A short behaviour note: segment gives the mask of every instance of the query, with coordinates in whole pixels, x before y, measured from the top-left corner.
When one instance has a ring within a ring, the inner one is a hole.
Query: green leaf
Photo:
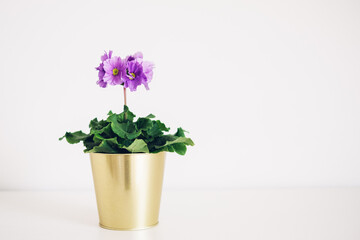
[[[155,115],[151,114],[148,115],[144,118],[151,118],[149,119],[154,118],[155,118]]]
[[[145,141],[141,139],[137,139],[129,146],[124,148],[130,152],[135,153],[141,152],[148,153],[149,153],[149,150]]]
[[[104,139],[101,143],[100,145],[96,146],[92,149],[85,152],[92,153],[115,153],[119,152],[118,149],[118,143],[116,138],[111,138],[113,139]]]
[[[94,143],[100,143],[104,140],[106,139],[99,134],[94,134],[93,139]]]
[[[133,119],[137,116],[136,115],[129,111],[129,109],[125,104],[124,107],[124,111],[118,115],[118,121],[120,122],[131,121],[132,123]],[[125,118],[126,115],[126,120]]]
[[[169,131],[170,128],[167,128],[161,121],[157,120],[156,121],[152,121],[153,125],[147,132],[148,135],[150,136],[157,137],[163,135],[163,131]]]
[[[166,141],[166,143],[164,145],[160,146],[155,146],[155,148],[159,148],[170,145],[174,144],[179,143],[187,145],[194,146],[194,145],[193,141],[189,138],[183,137],[179,137],[174,140],[172,140]],[[176,152],[176,149],[175,150]]]
[[[120,147],[128,147],[134,140],[125,139],[121,138],[118,138],[119,146]]]
[[[173,141],[177,139],[177,137],[173,135],[163,135],[161,136],[155,137],[153,141],[150,141],[152,142],[148,144],[151,146],[154,146],[161,147],[165,145],[167,141]]]
[[[177,132],[173,135],[180,137],[185,137],[185,135],[184,131],[180,126],[177,130]]]
[[[128,139],[132,140],[133,139],[137,138],[139,135],[140,137],[141,131],[136,131],[131,133],[127,133],[127,135],[126,135]]]
[[[149,152],[153,153],[156,153],[165,151],[169,152],[173,152],[175,151],[172,145],[168,145],[168,146],[161,147],[157,149],[153,149]]]
[[[131,139],[129,140],[137,138],[141,133],[141,131],[138,131],[135,124],[132,122],[128,122],[125,124],[121,124],[124,126],[126,133],[126,138]]]
[[[90,134],[103,134],[103,133],[108,136],[112,136],[113,135],[110,124],[109,122],[102,120],[99,122],[98,123],[96,118],[90,122],[89,127],[91,128],[90,130]],[[95,119],[96,121],[94,121]]]
[[[167,146],[167,151],[172,152],[176,151],[175,150],[173,146],[172,145],[168,145],[170,146]]]
[[[165,131],[166,131],[166,132],[170,130],[170,128],[167,128],[164,123],[163,123],[159,120],[153,121],[154,125],[156,123],[158,125],[160,130]]]
[[[153,125],[147,132],[148,135],[151,136],[155,137],[163,135],[163,133],[160,128],[158,124],[153,124]]]
[[[118,115],[114,114],[111,115],[109,115],[108,119],[107,117],[107,122],[118,122],[118,118],[119,120]]]
[[[99,121],[97,120],[99,119],[95,118],[94,119],[90,121],[89,128],[96,130],[99,130],[103,128],[108,125],[108,122],[103,120]]]
[[[126,131],[124,125],[125,124],[121,124],[118,122],[112,122],[111,125],[111,127],[114,133],[116,134],[121,138],[125,138],[126,136]]]
[[[132,122],[135,116],[134,114],[129,111],[127,106],[125,104],[124,108],[124,112],[123,112],[119,114],[114,114],[110,115],[107,119],[107,122],[110,122],[112,131],[120,137],[123,138],[133,139],[137,137],[141,134],[141,131],[137,131],[136,126],[133,122]],[[125,118],[125,112],[126,114],[126,121]]]
[[[185,155],[185,154],[187,150],[187,148],[185,144],[181,143],[177,143],[173,144],[169,146],[168,147],[172,146],[176,153],[180,154],[181,155]]]
[[[137,122],[136,123],[137,129],[140,130],[146,131],[150,129],[153,125],[152,121],[150,119],[146,118],[138,118]]]
[[[83,151],[86,152],[94,148],[94,147],[99,145],[100,143],[101,142],[96,142],[95,144],[93,137],[94,139],[94,135],[90,135],[90,136],[86,138],[83,142],[83,146],[84,145],[86,149]]]
[[[81,141],[85,140],[89,135],[84,133],[81,131],[77,131],[77,132],[70,133],[72,132],[66,132],[66,134],[62,137],[58,139],[61,140],[64,138],[66,138],[67,142],[71,144],[79,143]]]
[[[115,133],[121,138],[134,139],[138,137],[141,133],[141,131],[138,131],[136,128],[135,124],[131,122],[121,123],[120,123],[116,121],[111,123],[111,127],[114,133]]]
[[[100,130],[99,129],[99,134],[101,134],[107,138],[110,138],[115,137],[115,133],[112,131],[111,124],[108,124],[107,126]]]

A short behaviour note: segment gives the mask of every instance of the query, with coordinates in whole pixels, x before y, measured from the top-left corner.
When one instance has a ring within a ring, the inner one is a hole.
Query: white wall
[[[225,188],[263,186],[339,186],[360,185],[360,2],[353,0],[322,1],[318,0],[232,1],[226,0],[210,2],[189,0],[169,1],[83,1],[15,0],[0,3],[0,182],[0,189],[92,189],[91,171],[88,155],[82,153],[82,145],[72,145],[56,140],[66,131],[87,130],[88,122],[94,117],[104,117],[109,110],[118,111],[122,109],[122,91],[120,87],[101,89],[96,85],[97,75],[95,69],[104,50],[112,49],[117,55],[124,56],[142,50],[147,60],[155,62],[156,68],[150,91],[141,90],[130,94],[128,106],[139,116],[152,112],[174,129],[179,126],[189,130],[197,146],[190,148],[185,158],[169,153],[166,169],[165,187],[170,188]]]

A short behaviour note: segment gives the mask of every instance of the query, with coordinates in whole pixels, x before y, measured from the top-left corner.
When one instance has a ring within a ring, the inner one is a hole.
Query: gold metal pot
[[[116,154],[90,153],[90,157],[98,209],[100,223],[98,224],[103,228],[115,230],[135,230],[148,228],[156,225],[158,220],[163,179],[165,156],[165,152],[153,154],[142,153],[124,154]]]

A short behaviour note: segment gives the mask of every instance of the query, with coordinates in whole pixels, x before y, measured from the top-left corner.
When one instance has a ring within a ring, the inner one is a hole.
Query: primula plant
[[[188,145],[193,146],[194,144],[190,138],[185,137],[185,132],[182,128],[178,128],[175,134],[166,134],[170,129],[165,124],[158,120],[154,120],[155,116],[152,113],[145,117],[140,117],[135,121],[135,116],[126,105],[126,89],[128,88],[132,91],[136,91],[139,85],[144,85],[147,90],[149,90],[148,84],[152,79],[154,66],[151,62],[143,61],[143,56],[140,52],[122,59],[116,56],[112,56],[112,50],[102,56],[100,65],[97,67],[99,80],[96,82],[100,87],[104,88],[110,85],[122,85],[124,89],[124,111],[119,114],[109,111],[107,119],[98,121],[98,118],[91,120],[89,125],[90,131],[88,134],[78,131],[72,133],[68,132],[58,140],[66,139],[71,144],[83,142],[85,148],[84,152],[89,153],[156,153],[164,151],[175,152],[181,155],[185,155]]]

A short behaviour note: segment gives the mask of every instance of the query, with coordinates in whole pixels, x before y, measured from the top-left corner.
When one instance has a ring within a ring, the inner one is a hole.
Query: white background
[[[139,117],[152,113],[175,130],[180,125],[189,132],[197,146],[188,149],[186,157],[168,153],[164,186],[171,189],[305,186],[360,186],[360,1],[327,1],[311,0],[299,1],[228,1],[183,1],[63,1],[0,1],[0,189],[92,189],[91,171],[88,155],[83,153],[82,145],[72,145],[56,140],[67,131],[86,130],[90,119],[105,116],[110,109],[119,112],[122,108],[122,89],[118,87],[100,88],[96,85],[97,77],[96,67],[104,50],[113,49],[115,55],[125,56],[142,50],[145,59],[153,61],[157,66],[148,92],[143,87],[128,96],[128,105]]]

